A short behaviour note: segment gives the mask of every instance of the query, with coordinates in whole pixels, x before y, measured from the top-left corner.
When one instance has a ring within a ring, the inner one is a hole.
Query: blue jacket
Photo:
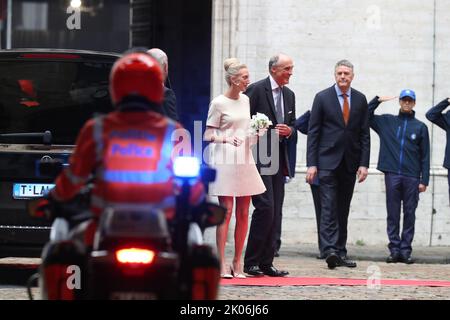
[[[296,119],[294,126],[294,128],[301,132],[301,133],[306,135],[308,132],[309,119],[310,117],[311,112],[308,110],[303,115]]]
[[[400,111],[398,115],[385,114],[381,115],[374,115],[375,110],[380,104],[377,96],[368,104],[369,112],[370,127],[380,136],[380,147],[378,164],[377,169],[383,172],[388,172],[413,177],[419,178],[421,184],[428,185],[429,181],[430,159],[430,150],[428,128],[424,123],[416,119],[414,111],[410,114],[402,113]]]
[[[294,136],[290,138],[287,144],[288,151],[289,165],[293,178],[295,175],[296,158],[297,152],[297,135]],[[307,111],[301,116],[295,120],[294,128],[304,134],[308,133],[307,132],[308,124],[309,121],[310,111]]]
[[[303,134],[307,135],[308,131],[309,120],[311,112],[308,110],[301,116],[296,119],[294,126],[294,128]],[[318,176],[317,175],[312,184],[318,186],[319,184]],[[296,155],[296,149],[292,150]],[[296,158],[292,157],[290,159],[294,158],[295,159]],[[294,164],[295,166],[295,161]]]
[[[445,154],[443,166],[448,169],[450,169],[450,111],[448,111],[444,114],[442,113],[449,105],[448,98],[445,99],[438,104],[430,109],[426,114],[426,118],[430,121],[446,131],[447,142],[446,143]]]

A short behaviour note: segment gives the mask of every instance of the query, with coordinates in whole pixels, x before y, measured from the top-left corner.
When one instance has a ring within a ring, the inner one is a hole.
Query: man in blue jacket
[[[317,175],[310,185],[311,190],[314,204],[316,220],[318,239],[319,254],[317,255],[317,259],[325,259],[326,257],[324,253],[323,246],[320,239],[320,230],[321,208],[320,197],[319,180]],[[295,120],[294,128],[303,134],[307,135],[308,131],[309,121],[311,112],[309,110]],[[295,170],[296,156],[296,144],[293,147],[289,149],[289,159],[293,161],[291,164]]]
[[[374,115],[375,110],[381,102],[391,100],[397,97],[375,97],[369,104],[369,111],[370,127],[380,136],[380,149],[377,169],[385,173],[387,216],[387,231],[389,239],[389,245],[390,255],[385,262],[390,263],[403,262],[409,264],[414,262],[411,256],[412,248],[411,244],[414,236],[415,214],[419,199],[419,193],[426,191],[429,180],[430,157],[429,136],[427,126],[422,122],[416,119],[414,109],[416,98],[414,91],[406,89],[401,91],[399,98],[400,110],[398,115],[385,114],[381,115]],[[400,213],[403,200],[403,229],[400,237]]]
[[[430,109],[426,114],[427,119],[441,128],[446,131],[446,144],[444,161],[443,165],[444,169],[445,167],[448,171],[449,200],[450,198],[450,111],[447,111],[444,115],[443,111],[450,105],[450,98],[446,98],[446,99],[442,101],[435,106]]]

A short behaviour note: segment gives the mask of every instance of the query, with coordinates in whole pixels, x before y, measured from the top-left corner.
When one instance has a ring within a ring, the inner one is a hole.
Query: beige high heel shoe
[[[232,279],[233,277],[232,273],[221,273],[220,276],[222,279]],[[225,269],[226,271],[226,268]]]
[[[234,278],[242,279],[246,279],[246,276],[244,274],[240,273],[236,273],[233,268],[234,267],[230,266],[230,270],[231,274]]]

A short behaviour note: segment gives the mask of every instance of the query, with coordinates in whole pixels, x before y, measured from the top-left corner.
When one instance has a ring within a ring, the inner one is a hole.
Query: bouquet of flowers
[[[250,128],[251,134],[256,135],[261,135],[265,133],[269,127],[273,124],[265,114],[261,113],[257,113],[256,115],[253,115],[250,121]]]

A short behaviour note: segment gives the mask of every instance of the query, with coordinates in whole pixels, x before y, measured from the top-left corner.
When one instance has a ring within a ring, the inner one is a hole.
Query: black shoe
[[[289,274],[289,272],[288,271],[280,270],[277,269],[273,266],[270,266],[266,267],[262,267],[260,268],[264,274],[273,277],[283,277]]]
[[[410,256],[401,256],[399,261],[404,263],[407,264],[413,264],[415,262],[413,258],[409,255]]]
[[[394,254],[389,255],[386,260],[386,263],[395,263],[399,262],[400,258],[398,253],[394,253]]]
[[[326,259],[326,256],[322,253],[318,254],[316,257],[316,259],[320,259],[321,260]]]
[[[333,252],[329,254],[328,255],[326,258],[326,262],[328,266],[329,269],[333,269],[338,266],[340,259],[338,255],[335,253]]]
[[[244,272],[250,275],[255,276],[262,276],[264,275],[263,271],[258,267],[260,266],[251,266],[247,267],[244,267]]]
[[[338,266],[342,266],[351,268],[355,268],[357,265],[355,261],[351,260],[346,257],[339,257]]]

